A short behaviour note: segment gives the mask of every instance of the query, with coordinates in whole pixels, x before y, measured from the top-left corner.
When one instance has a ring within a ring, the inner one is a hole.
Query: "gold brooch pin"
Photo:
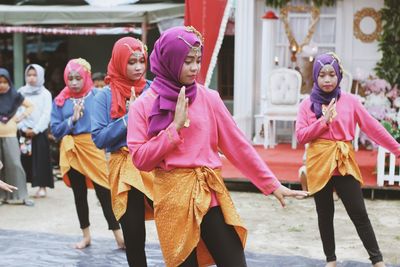
[[[184,127],[187,128],[190,126],[190,120],[191,119],[187,118],[184,124]]]

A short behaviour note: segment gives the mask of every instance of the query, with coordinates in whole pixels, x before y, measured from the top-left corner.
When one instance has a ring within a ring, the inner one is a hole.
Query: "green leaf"
[[[400,84],[400,74],[399,76],[400,60],[400,6],[396,0],[384,0],[384,6],[381,10],[381,16],[383,27],[383,31],[381,36],[378,41],[378,47],[382,54],[382,58],[376,65],[374,69],[379,77],[385,79],[392,84]]]

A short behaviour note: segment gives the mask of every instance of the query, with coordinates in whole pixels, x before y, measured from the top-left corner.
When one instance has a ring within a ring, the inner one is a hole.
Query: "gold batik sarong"
[[[110,168],[110,181],[112,205],[113,213],[118,221],[126,211],[127,207],[128,195],[129,189],[130,191],[132,186],[140,191],[151,200],[153,200],[153,184],[154,176],[152,172],[143,172],[138,170],[133,164],[127,148],[123,147],[118,151],[111,153],[109,164]],[[145,220],[154,219],[153,210],[149,205],[145,199]]]
[[[347,175],[351,175],[362,184],[363,184],[362,176],[358,166],[355,160],[355,153],[352,145],[350,142],[326,140],[324,139],[318,139],[310,143],[306,151],[306,167],[308,191],[313,194],[319,191],[328,183],[336,169],[337,169],[341,176]]]
[[[226,223],[235,227],[244,248],[247,235],[247,231],[243,225],[221,176],[220,170],[213,170],[207,167],[199,167],[194,169],[188,168],[180,168],[167,171],[160,169],[155,169],[154,190],[154,214],[157,230],[164,259],[167,267],[175,267],[183,263],[193,250],[197,246],[197,255],[199,266],[208,266],[214,264],[212,257],[201,239],[200,226],[203,218],[209,209],[211,200],[211,189],[215,192]]]
[[[85,176],[88,188],[93,188],[92,181],[108,189],[109,189],[108,174],[108,169],[104,151],[97,148],[93,142],[89,133],[77,135],[76,136],[68,135],[63,137],[60,146],[60,168],[61,174],[66,185],[70,187],[70,181],[67,173],[72,168],[76,170]]]

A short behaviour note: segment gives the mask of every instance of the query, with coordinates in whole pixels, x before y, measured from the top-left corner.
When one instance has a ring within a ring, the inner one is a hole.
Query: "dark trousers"
[[[129,266],[132,267],[146,267],[147,265],[145,249],[146,229],[145,231],[145,195],[140,191],[133,187],[128,193],[128,198],[127,209],[125,213],[121,218],[120,221],[123,233],[126,249],[126,254]],[[152,201],[146,198],[147,201],[152,208],[153,205]]]
[[[45,187],[54,188],[54,181],[50,157],[49,140],[48,141],[47,131],[38,134],[32,138],[32,155],[21,155],[21,161],[25,171],[27,178],[27,182],[31,182],[33,187]],[[21,136],[25,136],[25,132],[20,132]]]
[[[200,226],[201,228],[201,237],[203,240],[218,267],[245,267],[247,266],[243,247],[239,237],[233,226],[226,224],[224,220],[221,208],[218,206],[210,209],[204,217]],[[191,253],[188,257],[179,267],[198,267],[196,249]]]
[[[361,188],[360,183],[350,175],[345,176],[333,176],[325,187],[314,195],[315,204],[318,216],[318,222],[324,253],[325,253],[327,262],[334,261],[336,260],[335,250],[334,227],[333,221],[334,215],[334,209],[333,190],[335,189],[342,201],[349,216],[356,228],[358,234],[370,257],[372,264],[376,263],[383,260],[374,232],[367,213]]]
[[[86,179],[84,175],[74,169],[70,169],[68,173],[75,200],[75,204],[81,229],[84,229],[90,226],[89,217],[89,211],[87,197],[87,192]],[[95,192],[100,202],[103,212],[105,218],[108,224],[109,230],[115,230],[120,229],[119,223],[116,219],[112,210],[111,201],[111,194],[109,190],[99,185],[92,181],[94,186]]]

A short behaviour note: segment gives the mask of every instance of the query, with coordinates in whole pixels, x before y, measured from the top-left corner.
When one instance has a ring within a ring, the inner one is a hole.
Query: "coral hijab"
[[[85,59],[81,58],[71,59],[66,66],[64,73],[64,81],[66,85],[59,95],[55,98],[55,102],[57,106],[62,107],[64,104],[66,99],[73,98],[81,98],[88,94],[90,90],[92,90],[93,86],[93,82],[91,78],[91,67],[89,63]],[[79,92],[75,92],[68,87],[68,75],[73,71],[78,72],[84,80],[83,88]]]
[[[141,52],[144,56],[145,64],[147,67],[147,52],[145,47],[141,41],[132,37],[123,37],[116,42],[113,48],[111,58],[108,65],[107,75],[105,79],[106,84],[110,85],[112,95],[111,106],[111,119],[120,118],[126,114],[126,101],[131,95],[131,88],[134,87],[137,96],[141,93],[146,85],[146,81],[142,75],[139,79],[134,81],[129,79],[127,76],[127,66],[130,56],[136,52]]]

